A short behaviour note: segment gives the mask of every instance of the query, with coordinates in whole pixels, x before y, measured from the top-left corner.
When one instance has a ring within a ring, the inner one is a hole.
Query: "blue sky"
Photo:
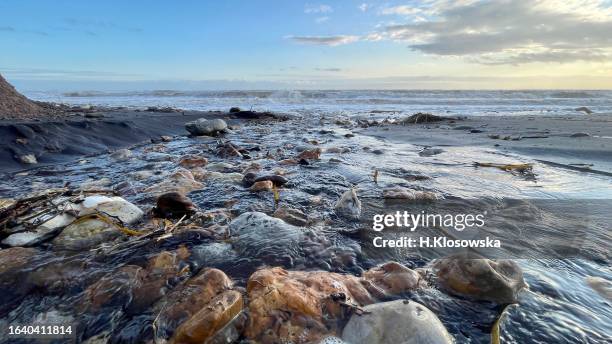
[[[0,72],[19,87],[34,88],[64,87],[69,88],[169,88],[173,87],[190,88],[511,88],[563,86],[567,88],[612,88],[612,38],[612,4],[606,0],[571,0],[563,2],[543,0],[499,1],[444,0],[367,2],[359,1],[330,1],[318,2],[282,1],[55,1],[5,0],[0,3]]]

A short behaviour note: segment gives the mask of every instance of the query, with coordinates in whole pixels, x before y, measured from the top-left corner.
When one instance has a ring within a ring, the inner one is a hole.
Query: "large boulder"
[[[414,301],[402,300],[380,303],[365,306],[363,314],[354,314],[344,328],[342,338],[345,342],[353,344],[393,344],[397,343],[412,344],[450,344],[454,341],[444,326],[434,313],[424,306]]]
[[[406,292],[418,287],[418,279],[411,270],[396,263],[388,263],[380,267],[375,268],[365,273],[363,278],[350,275],[318,271],[288,271],[278,267],[259,270],[250,277],[247,286],[250,316],[245,332],[246,337],[259,343],[277,343],[281,342],[304,343],[315,342],[325,337],[339,334],[341,324],[348,319],[353,312],[359,312],[359,307],[377,302],[389,296]]]
[[[443,289],[453,294],[468,297],[475,300],[489,301],[501,304],[516,303],[519,291],[525,286],[522,270],[513,260],[491,260],[472,254],[458,254],[453,256],[436,260],[433,265],[437,278],[438,285]]]
[[[206,120],[208,119],[201,118],[187,123],[185,125],[186,130],[191,134],[195,136],[201,136],[206,135],[208,136],[215,135],[220,132],[223,132],[227,130],[227,124],[224,120],[220,119]]]

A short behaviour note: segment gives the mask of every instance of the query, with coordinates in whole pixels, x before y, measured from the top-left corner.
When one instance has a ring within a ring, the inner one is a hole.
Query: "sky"
[[[411,89],[520,89],[543,88],[586,89],[612,89],[612,0],[520,0],[514,1],[442,0],[408,1],[325,1],[321,2],[244,0],[204,1],[62,1],[2,0],[0,4],[0,73],[20,89]]]

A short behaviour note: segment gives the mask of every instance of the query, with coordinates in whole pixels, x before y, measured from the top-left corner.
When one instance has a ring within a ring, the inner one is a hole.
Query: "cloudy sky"
[[[335,1],[313,2],[289,1],[97,1],[51,1],[5,0],[0,3],[0,72],[21,88],[236,88],[423,88],[440,89],[531,88],[612,89],[612,0],[519,0],[515,1],[437,0],[411,1]]]

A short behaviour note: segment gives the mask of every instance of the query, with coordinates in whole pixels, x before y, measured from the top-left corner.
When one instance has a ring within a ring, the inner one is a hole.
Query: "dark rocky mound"
[[[15,88],[11,85],[0,75],[0,116],[5,117],[19,118],[22,117],[31,117],[35,115],[48,112],[36,103],[30,100],[15,90]]]
[[[456,120],[456,118],[440,116],[435,115],[427,113],[416,113],[401,120],[400,123],[404,125],[411,124],[425,123],[438,122],[448,120]]]

